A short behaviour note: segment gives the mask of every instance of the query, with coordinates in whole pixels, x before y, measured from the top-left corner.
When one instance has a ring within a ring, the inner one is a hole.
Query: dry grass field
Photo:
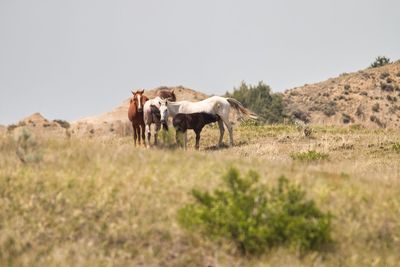
[[[193,134],[190,135],[189,150],[154,148],[134,148],[132,139],[127,137],[102,139],[87,139],[33,136],[29,134],[0,135],[0,266],[399,266],[400,255],[400,130],[373,130],[356,127],[313,127],[312,137],[306,137],[293,126],[282,125],[270,126],[236,126],[234,132],[236,145],[232,148],[214,149],[218,134],[216,126],[207,126],[203,132],[199,151],[193,150]],[[279,176],[283,175],[306,190],[308,197],[314,199],[320,208],[333,214],[333,232],[334,246],[326,251],[309,253],[301,257],[293,251],[277,247],[260,256],[246,257],[239,254],[229,240],[211,240],[198,233],[183,229],[177,222],[177,212],[185,204],[193,201],[190,191],[194,188],[211,191],[221,185],[221,177],[233,165],[243,174],[252,169],[259,173],[263,184],[275,184]],[[320,160],[298,160],[295,153],[312,151],[327,154],[327,158]]]

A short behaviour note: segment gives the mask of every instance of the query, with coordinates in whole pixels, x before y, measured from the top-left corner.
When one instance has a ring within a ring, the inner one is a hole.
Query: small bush
[[[337,110],[336,103],[334,101],[330,101],[327,105],[324,106],[323,111],[324,114],[329,117],[335,115]]]
[[[396,105],[394,105],[389,108],[389,112],[392,114],[394,114],[398,111],[400,111],[400,106]]]
[[[361,117],[365,116],[364,115],[364,109],[362,105],[359,105],[356,110],[355,115],[360,118]]]
[[[384,128],[386,127],[386,124],[381,121],[377,116],[373,115],[371,115],[370,118],[371,121],[376,123],[379,127]]]
[[[378,56],[375,60],[370,66],[371,68],[375,68],[379,67],[384,66],[391,63],[390,58],[383,56]]]
[[[391,92],[392,92],[396,89],[395,88],[392,84],[385,83],[381,83],[380,86],[382,91]]]
[[[347,124],[351,122],[354,122],[353,118],[349,115],[345,113],[342,113],[342,119],[343,123]]]
[[[289,156],[294,160],[304,161],[307,162],[316,161],[325,160],[329,158],[329,155],[325,153],[321,153],[313,150],[311,150],[304,152],[299,152],[293,153]]]
[[[270,87],[264,83],[260,82],[256,85],[249,85],[244,82],[242,82],[238,88],[234,88],[232,93],[227,92],[225,96],[235,98],[245,106],[254,112],[259,116],[259,119],[267,123],[282,123],[286,117],[284,108],[283,95],[280,93],[273,93]]]
[[[194,230],[199,229],[208,236],[225,238],[234,242],[241,253],[246,254],[260,254],[275,246],[287,246],[297,250],[302,253],[312,250],[318,250],[331,242],[331,215],[318,209],[315,202],[306,198],[306,193],[299,186],[293,185],[284,177],[280,177],[276,187],[270,188],[258,184],[259,175],[252,171],[242,178],[237,170],[232,168],[224,177],[226,188],[222,189],[217,189],[212,193],[193,190],[192,194],[197,202],[185,206],[179,212],[179,221],[184,227]]]
[[[176,140],[175,135],[177,134],[173,128],[174,127],[170,127],[167,129],[163,129],[159,131],[160,138],[161,142],[158,145],[161,147],[167,148],[171,148],[175,147],[176,143],[175,145]],[[183,138],[183,136],[180,137]]]
[[[390,76],[391,75],[387,72],[384,72],[380,74],[380,79],[384,79]]]
[[[381,111],[380,110],[380,106],[379,103],[375,103],[372,107],[372,111],[377,112]]]
[[[393,144],[392,148],[395,152],[400,153],[400,142],[397,142]]]
[[[291,120],[293,121],[297,120],[296,119],[304,122],[305,123],[309,123],[310,121],[310,116],[307,112],[303,112],[305,111],[298,109],[296,109],[289,113],[291,113]]]
[[[32,163],[37,163],[41,161],[43,156],[39,153],[38,144],[34,135],[25,129],[24,128],[17,138],[17,143],[16,154],[20,160],[23,164]]]

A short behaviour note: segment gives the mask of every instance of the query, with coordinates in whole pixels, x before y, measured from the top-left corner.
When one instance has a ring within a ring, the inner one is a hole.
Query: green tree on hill
[[[281,123],[285,117],[284,110],[284,106],[282,96],[282,94],[278,93],[273,93],[269,86],[260,81],[256,86],[246,84],[245,82],[242,82],[238,88],[234,88],[232,93],[227,92],[225,96],[234,98],[241,102],[244,106],[248,108],[254,112],[259,116],[262,121],[269,123]]]
[[[390,59],[390,58],[383,56],[378,56],[375,60],[370,66],[371,68],[375,68],[380,67],[385,65],[390,64],[392,63]]]

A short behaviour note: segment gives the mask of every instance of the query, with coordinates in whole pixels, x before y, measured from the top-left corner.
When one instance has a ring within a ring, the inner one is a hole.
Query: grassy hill
[[[201,151],[134,148],[131,138],[92,139],[71,137],[64,139],[42,138],[29,133],[23,136],[0,135],[0,266],[376,266],[396,266],[400,260],[400,188],[398,184],[400,176],[399,130],[368,130],[355,127],[312,127],[313,133],[309,139],[291,125],[235,127],[234,135],[237,147],[215,150],[213,146],[217,141],[218,131],[215,127],[206,127],[201,143]],[[185,204],[193,201],[190,193],[193,188],[212,190],[221,186],[221,177],[233,165],[243,173],[251,169],[259,173],[263,184],[275,184],[281,174],[306,189],[308,197],[313,198],[322,210],[332,212],[334,246],[326,251],[312,252],[300,258],[294,251],[278,247],[259,257],[243,257],[228,240],[210,239],[197,232],[183,229],[177,222],[177,212]],[[304,161],[296,153],[311,151],[328,155],[324,159]],[[189,141],[193,147],[193,133]]]

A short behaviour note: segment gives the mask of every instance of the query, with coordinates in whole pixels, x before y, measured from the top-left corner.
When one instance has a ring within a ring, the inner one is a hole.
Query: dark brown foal
[[[187,144],[187,129],[193,129],[196,135],[196,144],[194,148],[199,149],[200,134],[204,126],[210,123],[216,122],[220,120],[219,115],[202,112],[197,113],[193,113],[189,114],[178,113],[173,119],[173,125],[176,131],[176,142],[180,144],[178,134],[184,133],[184,147],[186,150]]]

